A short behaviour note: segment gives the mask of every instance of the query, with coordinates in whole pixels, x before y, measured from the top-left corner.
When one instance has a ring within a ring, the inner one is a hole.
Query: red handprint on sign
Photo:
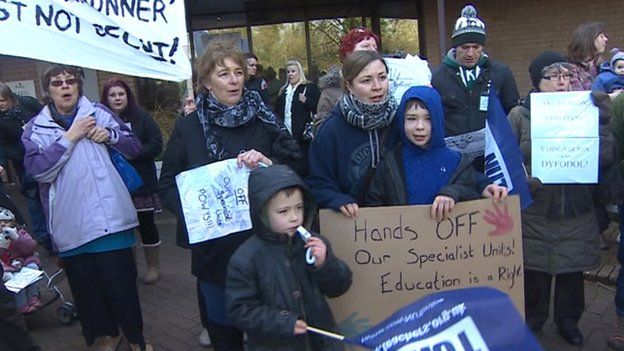
[[[496,227],[491,231],[489,233],[490,236],[499,236],[508,232],[512,230],[514,225],[513,220],[509,214],[507,205],[505,202],[503,212],[493,201],[494,211],[485,208],[483,217],[484,221]]]

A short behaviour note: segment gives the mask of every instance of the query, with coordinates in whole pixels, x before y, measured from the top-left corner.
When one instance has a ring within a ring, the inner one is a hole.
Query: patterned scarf
[[[344,94],[338,103],[341,111],[347,122],[351,125],[367,131],[379,129],[386,127],[391,123],[397,110],[397,103],[393,96],[392,92],[389,90],[384,100],[378,103],[368,103],[361,100],[351,93]]]
[[[267,124],[272,126],[277,130],[282,130],[286,128],[278,122],[274,113],[264,105],[258,92],[244,88],[241,100],[234,106],[226,106],[219,102],[213,94],[200,93],[196,99],[197,112],[199,120],[202,126],[206,140],[206,147],[214,160],[221,160],[236,156],[230,155],[219,140],[212,126],[216,126],[228,128],[236,128],[252,121],[256,118]]]

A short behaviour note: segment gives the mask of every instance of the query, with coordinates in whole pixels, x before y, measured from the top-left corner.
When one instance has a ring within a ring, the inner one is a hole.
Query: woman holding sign
[[[143,337],[143,323],[136,281],[137,273],[131,248],[135,242],[133,229],[139,224],[130,195],[118,171],[111,161],[108,149],[113,148],[127,157],[136,157],[140,150],[140,142],[121,120],[101,105],[90,102],[83,94],[82,70],[75,67],[56,65],[46,70],[42,78],[42,86],[46,95],[46,106],[28,124],[22,136],[25,149],[24,165],[27,173],[39,182],[52,242],[64,266],[80,319],[83,335],[88,346],[96,342],[98,349],[114,349],[120,342],[120,328],[133,350],[153,350]]]
[[[209,322],[207,328],[215,351],[226,350],[230,351],[243,350],[242,332],[232,326],[225,316],[225,279],[228,262],[233,253],[252,233],[248,230],[199,243],[190,246],[175,178],[181,172],[226,159],[236,158],[240,168],[244,165],[253,169],[263,164],[269,165],[274,162],[285,163],[299,171],[303,171],[303,154],[286,128],[277,119],[274,113],[263,104],[259,95],[244,88],[246,70],[242,54],[229,43],[217,41],[211,43],[197,63],[199,93],[196,99],[196,111],[177,120],[165,152],[159,187],[164,206],[178,216],[177,239],[179,245],[192,248],[192,274],[198,278],[200,307],[205,302],[205,311]]]
[[[398,130],[393,123],[398,104],[390,93],[387,67],[382,56],[374,51],[356,51],[346,58],[342,69],[344,84],[347,90],[327,119],[320,128],[310,147],[309,161],[310,173],[306,180],[320,207],[342,212],[344,216],[351,218],[356,217],[360,206],[364,200],[383,151],[394,146],[398,138]]]
[[[530,178],[531,189],[533,204],[522,212],[522,224],[525,278],[525,312],[527,325],[535,332],[541,330],[549,315],[550,296],[552,280],[555,279],[554,298],[554,320],[562,337],[571,345],[581,345],[584,337],[578,327],[578,322],[584,310],[585,303],[584,294],[583,271],[598,267],[600,258],[599,249],[599,230],[595,212],[594,198],[595,184],[542,184],[538,178]],[[530,177],[531,173],[531,94],[569,91],[571,75],[569,65],[561,55],[548,50],[535,58],[529,68],[533,89],[526,98],[524,104],[513,108],[508,117],[515,136],[523,153],[526,167]],[[601,169],[610,165],[613,161],[613,152],[608,152],[610,140],[601,136],[599,161]]]

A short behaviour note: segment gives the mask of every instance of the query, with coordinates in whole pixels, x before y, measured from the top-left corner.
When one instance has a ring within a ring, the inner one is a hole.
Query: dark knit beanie
[[[560,63],[566,62],[565,58],[560,54],[556,52],[552,51],[544,51],[535,58],[531,63],[529,67],[529,72],[532,82],[534,88],[539,89],[539,84],[542,78],[542,73],[543,69],[555,63]]]
[[[474,6],[470,5],[466,5],[461,12],[461,17],[457,19],[452,36],[452,43],[453,47],[457,47],[467,43],[475,43],[485,45],[486,38],[485,25],[483,21],[477,17],[477,12]]]

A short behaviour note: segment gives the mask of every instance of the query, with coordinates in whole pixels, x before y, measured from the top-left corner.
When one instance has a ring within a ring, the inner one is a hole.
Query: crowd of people
[[[554,321],[562,338],[571,345],[583,345],[584,339],[578,323],[585,309],[583,271],[599,266],[601,234],[609,223],[605,205],[623,203],[624,179],[619,167],[624,136],[624,53],[613,50],[610,60],[603,60],[608,40],[603,23],[582,23],[573,34],[567,54],[546,50],[535,57],[528,68],[533,89],[521,100],[511,69],[486,54],[487,28],[472,5],[465,6],[453,29],[450,48],[431,75],[431,85],[411,86],[398,101],[392,94],[388,65],[380,51],[380,37],[365,27],[353,29],[340,40],[340,65],[331,67],[318,85],[307,79],[301,62],[292,59],[283,65],[284,81],[277,79],[272,68],[260,73],[258,56],[241,53],[231,42],[213,41],[196,63],[197,97],[187,100],[182,117],[177,118],[163,154],[163,133],[151,115],[139,105],[128,83],[116,77],[105,81],[99,102],[91,102],[84,94],[81,68],[54,64],[42,74],[43,104],[32,98],[14,95],[5,83],[0,83],[0,172],[11,161],[28,202],[32,237],[24,226],[24,218],[0,185],[0,244],[4,281],[24,267],[41,269],[34,242],[58,257],[67,275],[86,344],[101,350],[115,350],[123,336],[133,350],[153,350],[144,335],[133,246],[137,227],[148,268],[141,281],[149,285],[158,281],[160,235],[153,216],[164,207],[177,217],[176,245],[191,250],[191,274],[197,278],[198,307],[203,331],[199,341],[217,351],[245,350],[244,333],[248,350],[341,350],[342,344],[307,332],[308,324],[332,330],[336,325],[325,299],[347,292],[353,279],[349,267],[334,254],[327,238],[315,233],[305,242],[295,238],[299,226],[313,229],[317,205],[354,219],[365,206],[430,205],[432,220],[447,219],[457,202],[480,198],[505,201],[509,190],[492,182],[484,173],[485,128],[492,88],[502,104],[517,145],[522,154],[533,203],[522,211],[525,315],[527,326],[537,334],[549,317],[552,283],[554,279]],[[590,90],[594,104],[600,109],[599,184],[544,184],[531,173],[531,98],[534,94]],[[249,199],[253,228],[201,243],[190,244],[176,180],[180,173],[230,158],[252,170],[249,180]],[[20,316],[42,306],[34,289],[26,289],[15,296],[0,285],[0,346],[18,350],[38,350]],[[615,350],[624,350],[624,270],[620,270],[615,299],[618,322],[606,343]],[[141,186],[131,189],[112,155],[119,153],[140,176]],[[472,151],[463,153],[447,146],[447,138],[470,136]],[[154,160],[162,153],[163,165],[158,180]],[[624,233],[624,206],[620,206],[620,231]],[[624,241],[620,242],[618,259],[624,262]],[[306,262],[306,249],[313,258]]]

